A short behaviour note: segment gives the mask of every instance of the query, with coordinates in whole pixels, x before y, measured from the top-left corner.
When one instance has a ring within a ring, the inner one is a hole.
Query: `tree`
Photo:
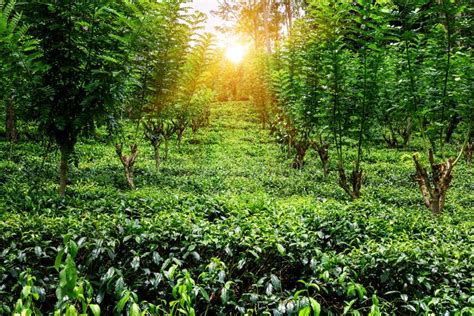
[[[422,71],[423,94],[426,100],[416,113],[418,125],[427,151],[431,172],[431,178],[427,169],[423,165],[418,154],[413,155],[416,171],[416,179],[422,195],[425,206],[437,215],[442,213],[445,204],[446,196],[452,180],[454,167],[460,160],[463,150],[470,148],[467,146],[472,130],[473,121],[472,86],[472,75],[468,73],[473,69],[467,66],[472,58],[472,52],[463,45],[464,39],[459,26],[463,19],[463,13],[466,7],[462,1],[448,1],[442,0],[432,6],[428,12],[430,28],[424,44]],[[456,157],[446,158],[445,144],[451,138],[454,131],[453,118],[462,123],[460,133],[464,141]],[[436,156],[443,158],[444,162],[438,162]]]
[[[145,35],[148,43],[153,43],[150,53],[149,73],[148,77],[150,84],[146,86],[147,90],[145,91],[146,99],[144,106],[144,119],[143,124],[146,137],[153,147],[156,167],[159,168],[161,163],[160,146],[165,144],[165,159],[167,158],[169,141],[176,131],[176,114],[171,107],[176,99],[178,91],[178,84],[182,74],[182,70],[186,62],[186,57],[188,52],[193,31],[192,26],[192,19],[186,8],[182,5],[184,1],[160,3],[155,13],[160,22],[150,24],[151,30]]]
[[[126,59],[127,52],[123,51],[117,37],[129,31],[121,22],[118,13],[125,3],[110,0],[84,1],[57,0],[59,1],[33,0],[23,7],[33,35],[40,40],[40,47],[43,54],[40,60],[50,69],[41,76],[39,89],[33,100],[30,113],[36,118],[41,129],[58,145],[60,152],[59,193],[64,198],[67,182],[69,161],[80,135],[91,131],[99,124],[105,121],[109,115],[115,112],[121,100],[124,78],[126,74],[122,61]]]
[[[182,75],[179,81],[177,97],[175,103],[175,107],[177,114],[176,127],[178,142],[178,146],[180,146],[185,129],[192,125],[193,121],[195,129],[200,125],[200,122],[205,122],[208,117],[207,115],[208,111],[206,108],[215,96],[210,88],[209,77],[210,74],[208,70],[212,60],[212,50],[213,40],[211,35],[207,33],[200,36],[195,42],[186,59],[186,62],[182,70]]]

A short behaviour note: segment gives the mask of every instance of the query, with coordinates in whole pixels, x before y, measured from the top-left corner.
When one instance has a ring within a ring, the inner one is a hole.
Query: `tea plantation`
[[[436,218],[423,204],[414,176],[412,154],[415,149],[389,150],[383,143],[371,142],[363,168],[366,174],[360,200],[351,201],[339,186],[336,172],[324,178],[316,152],[312,152],[302,170],[291,169],[291,160],[260,125],[251,104],[246,102],[213,103],[210,126],[194,135],[189,131],[180,148],[172,144],[169,157],[157,172],[150,144],[144,139],[139,141],[135,177],[136,190],[127,189],[121,164],[104,130],[78,144],[76,152],[79,163],[72,167],[68,192],[64,200],[57,195],[57,152],[35,141],[23,141],[13,147],[6,140],[0,143],[0,253],[0,315],[9,315],[20,305],[37,314],[47,315],[57,310],[73,310],[67,306],[80,306],[91,315],[287,315],[382,315],[473,315],[474,311],[474,167],[461,162],[456,167],[443,214]],[[331,160],[330,167],[334,171],[337,163]]]

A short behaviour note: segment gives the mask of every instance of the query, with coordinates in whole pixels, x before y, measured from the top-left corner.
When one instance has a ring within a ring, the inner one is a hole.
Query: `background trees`
[[[210,37],[201,39],[195,38],[205,17],[188,9],[183,1],[156,2],[145,0],[133,2],[125,1],[48,1],[38,0],[26,3],[1,2],[0,49],[2,55],[1,76],[4,102],[7,114],[6,123],[9,138],[16,139],[15,120],[15,104],[24,103],[22,119],[35,123],[41,133],[57,145],[61,154],[59,178],[61,196],[65,195],[69,164],[74,158],[74,148],[80,137],[89,137],[99,125],[108,124],[117,144],[116,150],[122,162],[127,161],[124,167],[129,186],[133,187],[133,166],[138,154],[137,137],[143,133],[142,124],[146,125],[145,134],[156,149],[156,158],[162,138],[166,144],[177,132],[177,138],[181,141],[185,129],[192,126],[194,131],[206,124],[209,117],[207,106],[212,99],[209,82],[204,83],[209,62],[212,41]],[[136,126],[131,146],[132,154],[128,158],[124,152],[125,132],[119,128],[123,118],[132,120]],[[20,13],[24,13],[24,22],[20,24]]]
[[[323,166],[324,174],[328,173],[329,147],[334,148],[340,185],[351,198],[358,198],[363,181],[364,148],[383,139],[391,148],[412,146],[411,150],[422,150],[428,153],[434,178],[444,169],[445,176],[433,182],[415,154],[416,175],[427,206],[437,213],[432,206],[435,199],[443,200],[451,180],[452,168],[459,159],[454,158],[443,163],[436,162],[436,156],[446,159],[446,142],[454,142],[459,149],[467,149],[466,158],[473,147],[467,143],[472,132],[472,79],[471,73],[472,54],[465,26],[470,24],[468,7],[464,1],[441,1],[434,3],[423,1],[386,1],[374,3],[367,1],[328,0],[324,1],[297,2],[275,1],[273,15],[283,17],[277,31],[265,34],[265,2],[246,2],[246,7],[224,2],[220,12],[232,19],[258,21],[259,37],[238,26],[235,28],[254,40],[256,47],[264,47],[266,39],[270,39],[271,62],[257,76],[262,83],[261,92],[270,89],[274,95],[264,98],[272,105],[263,107],[261,99],[254,99],[255,105],[265,113],[260,116],[271,118],[270,130],[294,157],[293,166],[299,168],[303,167],[305,154],[312,147],[317,151]],[[352,169],[347,175],[348,161],[352,163]],[[460,153],[450,152],[451,156],[460,157]],[[356,156],[351,155],[355,148]]]

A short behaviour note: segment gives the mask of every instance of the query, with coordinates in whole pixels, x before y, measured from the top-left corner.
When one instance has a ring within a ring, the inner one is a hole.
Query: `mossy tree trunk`
[[[12,143],[16,143],[18,140],[17,122],[16,117],[16,113],[14,105],[14,101],[13,97],[12,97],[8,99],[6,107],[6,139]]]

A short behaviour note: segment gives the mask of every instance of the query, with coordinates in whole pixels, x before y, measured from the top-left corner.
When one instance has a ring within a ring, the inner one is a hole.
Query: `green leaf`
[[[140,309],[138,305],[139,304],[133,303],[131,306],[129,315],[132,316],[140,316]]]
[[[281,283],[280,279],[276,276],[277,275],[271,274],[271,282],[273,286],[274,289],[278,291],[281,290]]]
[[[204,288],[200,287],[199,290],[204,299],[209,303],[210,302],[210,298],[207,292]]]
[[[65,270],[66,284],[67,288],[71,290],[76,286],[77,276],[77,272],[75,264],[71,256],[68,255],[66,262]]]
[[[121,63],[116,59],[110,56],[105,55],[101,55],[97,57],[101,59],[102,59],[102,60],[117,64]]]
[[[131,264],[132,268],[136,271],[140,266],[140,258],[139,256],[135,256],[132,261]]]
[[[285,247],[282,245],[278,243],[277,245],[277,249],[281,256],[282,254],[282,256],[285,255],[286,251]]]
[[[120,299],[120,300],[117,305],[117,310],[118,312],[122,312],[126,304],[130,298],[130,296],[128,292]]]
[[[24,286],[21,292],[21,294],[22,298],[27,299],[27,298],[30,294],[31,292],[31,288],[32,290],[31,286],[27,286],[29,285],[25,286]]]
[[[321,311],[321,307],[320,305],[315,299],[310,297],[309,299],[311,308],[312,308],[313,314],[315,316],[319,316]]]
[[[100,316],[100,306],[96,304],[93,304],[89,305],[89,306],[93,315],[94,316]]]
[[[62,259],[64,254],[64,250],[65,249],[61,248],[56,257],[55,261],[55,265],[54,265],[56,270],[59,272],[60,267],[62,262]]]
[[[78,313],[74,305],[71,305],[67,308],[65,316],[77,316],[78,314]]]
[[[76,257],[78,251],[78,247],[77,243],[73,240],[70,240],[68,244],[68,250],[70,255],[74,258]]]
[[[298,316],[310,316],[311,312],[311,310],[310,306],[305,306],[304,308],[299,311]]]

